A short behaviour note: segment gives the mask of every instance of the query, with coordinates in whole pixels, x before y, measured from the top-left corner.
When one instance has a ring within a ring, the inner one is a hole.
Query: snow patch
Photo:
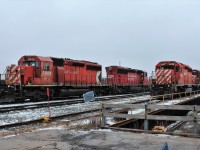
[[[57,126],[55,127],[51,127],[40,129],[36,130],[39,131],[52,130],[62,130],[66,128],[62,126]]]
[[[15,136],[17,135],[10,135],[3,137],[4,138],[16,137]]]

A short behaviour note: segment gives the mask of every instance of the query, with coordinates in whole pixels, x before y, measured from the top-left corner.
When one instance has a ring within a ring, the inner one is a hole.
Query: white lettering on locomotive
[[[108,79],[114,78],[114,75],[108,75]]]
[[[44,75],[51,76],[51,71],[42,71],[43,76]]]
[[[128,74],[128,81],[134,81],[136,77],[134,74]]]

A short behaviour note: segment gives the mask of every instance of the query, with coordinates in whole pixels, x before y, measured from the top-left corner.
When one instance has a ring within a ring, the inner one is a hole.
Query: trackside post
[[[147,118],[148,112],[147,105],[145,105],[145,115],[144,126],[144,130],[149,130],[149,122]]]
[[[51,117],[50,106],[50,101],[49,103],[50,97],[50,92],[48,86],[47,88],[47,92],[48,102],[48,106],[49,118]]]
[[[105,127],[106,125],[106,119],[104,115],[105,111],[104,105],[105,104],[101,103],[101,127]]]
[[[193,122],[193,132],[194,134],[198,134],[199,131],[198,130],[197,115],[197,112],[195,107],[194,105],[193,114],[194,119]]]

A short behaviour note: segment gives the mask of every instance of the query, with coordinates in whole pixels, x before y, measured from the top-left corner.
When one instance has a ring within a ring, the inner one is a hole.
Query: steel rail
[[[41,108],[48,107],[48,102],[38,102],[40,103],[28,104],[24,104],[16,106],[12,106],[0,107],[0,113],[4,113],[12,111],[23,110],[32,109],[36,109]],[[146,91],[145,93],[141,93],[131,94],[122,95],[106,96],[96,97],[95,101],[107,101],[115,99],[125,98],[132,97],[141,96],[147,94]],[[73,104],[84,103],[84,100],[82,99],[75,99],[71,100],[66,100],[55,102],[57,101],[50,101],[50,106],[54,106],[69,105]]]
[[[0,125],[0,129],[4,129],[14,127],[18,127],[20,126],[33,124],[40,123],[44,122],[44,119],[42,118],[34,120],[33,120],[22,122],[12,123],[10,124]],[[62,119],[68,117],[74,117],[76,116],[85,114],[94,112],[98,112],[100,110],[98,109],[94,109],[92,110],[84,111],[73,113],[61,115],[55,116],[50,117],[49,120],[50,118],[49,122],[50,122],[54,121],[58,119]]]
[[[73,117],[89,113],[95,112],[99,112],[100,110],[99,108],[97,109],[90,110],[78,112],[67,114],[55,116],[50,117],[50,121],[48,122],[50,122],[60,119],[68,117]],[[0,125],[0,129],[3,129],[8,128],[21,126],[26,125],[34,124],[43,122],[45,120],[42,118],[34,120],[33,120],[22,122],[12,123],[10,124]],[[138,101],[140,102],[132,102],[135,103],[141,103],[142,101]],[[150,100],[142,100],[144,101],[142,102],[148,101]],[[100,114],[99,114],[95,116],[100,116]],[[92,116],[90,117],[95,117],[93,116]]]

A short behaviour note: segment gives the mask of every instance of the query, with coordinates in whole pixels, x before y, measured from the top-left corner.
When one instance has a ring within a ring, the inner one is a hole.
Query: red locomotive
[[[100,65],[96,63],[85,61],[80,61],[69,59],[63,59],[50,57],[32,56],[22,56],[18,62],[18,66],[12,65],[8,67],[7,68],[6,79],[6,83],[11,85],[12,84],[33,85],[50,85],[54,86],[71,85],[69,86],[76,85],[96,85],[100,83],[99,79],[101,78],[101,65]]]
[[[190,91],[198,88],[198,86],[194,84],[199,84],[199,72],[194,70],[192,70],[192,68],[187,65],[174,61],[162,61],[157,64],[155,68],[156,79],[154,84],[152,86],[151,94],[154,95],[160,95],[169,93],[180,92]]]
[[[193,70],[192,73],[192,80],[193,84],[200,84],[200,71],[198,70]]]
[[[2,79],[2,74],[0,74],[0,98],[4,98],[4,94],[6,86],[5,84],[5,80]]]
[[[107,80],[107,84],[110,85],[114,85],[117,87],[117,91],[115,88],[115,91],[125,92],[126,91],[138,91],[147,90],[148,88],[147,84],[148,84],[147,72],[140,70],[128,68],[123,67],[119,66],[108,66],[107,68],[106,66]]]
[[[13,89],[14,93],[14,100],[17,101],[28,99],[35,100],[46,98],[46,87],[50,88],[50,93],[51,98],[58,98],[76,95],[81,95],[87,91],[92,90],[99,95],[103,95],[111,93],[115,93],[128,92],[133,91],[146,90],[148,87],[147,73],[143,71],[115,66],[106,67],[107,74],[108,78],[104,84],[102,81],[102,65],[92,62],[80,60],[76,60],[50,57],[32,56],[24,56],[19,59],[18,65],[12,65],[7,67],[6,72],[6,85]],[[113,79],[109,78],[114,75]]]
[[[90,86],[100,85],[101,74],[101,70],[102,66],[96,63],[91,62],[87,61],[81,61],[69,59],[55,58],[51,57],[31,56],[22,56],[18,62],[18,66],[12,65],[7,67],[6,78],[6,84],[8,85],[15,86],[15,100],[28,99],[39,99],[46,96],[45,87],[51,87],[51,92],[53,97],[63,97],[67,95],[73,95],[75,91],[79,95],[89,90],[83,87]]]
[[[116,66],[108,66],[107,68],[106,66],[107,78],[107,82],[108,84],[121,85],[141,85],[146,84],[148,83],[147,74],[147,73],[141,70],[131,69],[132,68],[127,68]]]

